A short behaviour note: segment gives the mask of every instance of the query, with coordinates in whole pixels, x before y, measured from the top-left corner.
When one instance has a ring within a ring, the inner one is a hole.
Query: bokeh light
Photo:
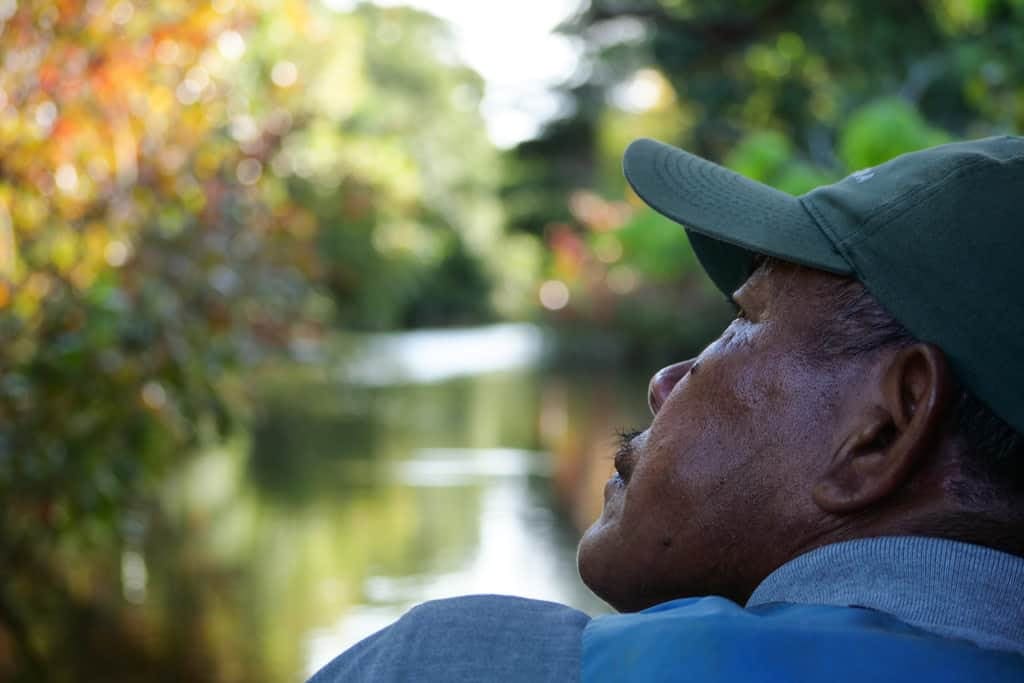
[[[564,308],[569,304],[570,298],[570,292],[567,286],[564,282],[557,280],[548,280],[541,284],[538,295],[541,305],[548,310],[556,311]]]

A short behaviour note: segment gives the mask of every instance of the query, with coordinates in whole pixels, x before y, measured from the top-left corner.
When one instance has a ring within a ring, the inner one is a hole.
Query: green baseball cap
[[[1024,432],[1024,215],[1024,137],[1004,136],[938,146],[898,157],[797,197],[781,192],[677,148],[647,138],[633,142],[624,155],[625,176],[638,195],[657,212],[685,226],[694,251],[709,276],[728,297],[750,274],[754,257],[759,254],[858,279],[895,318],[920,340],[934,343],[945,352],[958,376],[979,399],[1017,431]]]

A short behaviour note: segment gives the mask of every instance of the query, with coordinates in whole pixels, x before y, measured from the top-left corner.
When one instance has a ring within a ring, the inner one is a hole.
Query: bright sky
[[[580,6],[582,0],[518,0],[511,2],[488,0],[372,0],[374,4],[390,6],[407,5],[429,12],[448,21],[452,26],[457,42],[456,47],[462,60],[481,74],[486,81],[487,88],[482,110],[492,140],[501,147],[509,147],[534,136],[542,124],[558,113],[559,100],[551,88],[573,75],[578,61],[578,48],[569,40],[553,33],[554,28]],[[325,0],[329,6],[342,10],[353,7],[357,0]]]

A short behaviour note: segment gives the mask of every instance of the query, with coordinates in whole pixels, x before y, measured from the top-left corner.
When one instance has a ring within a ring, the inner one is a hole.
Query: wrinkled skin
[[[649,399],[654,418],[649,428],[626,443],[616,459],[616,473],[606,486],[604,511],[581,540],[578,558],[581,577],[594,592],[620,611],[635,611],[678,597],[718,594],[743,603],[763,577],[788,560],[820,543],[833,521],[813,503],[812,490],[841,437],[842,404],[866,369],[860,360],[824,361],[807,354],[829,312],[814,294],[831,274],[784,265],[756,272],[734,296],[741,309],[739,317],[696,358],[665,367],[651,379]]]

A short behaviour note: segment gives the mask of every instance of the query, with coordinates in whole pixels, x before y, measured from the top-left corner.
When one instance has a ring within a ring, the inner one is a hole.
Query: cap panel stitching
[[[838,238],[838,234],[833,226],[826,217],[813,203],[809,198],[799,196],[798,200],[801,206],[809,215],[812,221],[818,228],[829,240],[836,251],[857,277],[857,279],[863,280],[857,264],[848,257],[845,250],[843,242]]]
[[[945,176],[934,182],[942,183],[949,174],[968,170],[974,166],[989,160],[995,160],[1001,163],[1009,164],[1024,160],[1024,154],[1012,155],[1002,159],[997,158],[983,152],[973,152],[970,159],[961,163],[953,168]],[[879,218],[881,214],[891,209],[894,210],[905,201],[913,198],[920,192],[926,191],[928,187],[917,191],[912,191],[907,194],[902,195],[882,204],[873,211],[867,214],[863,222],[865,226]],[[1012,136],[1003,136],[1003,139],[1024,140],[1024,138],[1019,139]]]
[[[982,156],[954,168],[925,188],[905,195],[884,205],[881,209],[867,217],[863,224],[863,230],[848,236],[843,243],[853,246],[875,235],[883,228],[901,216],[917,207],[940,192],[952,181],[969,175],[979,166],[992,158],[987,156]],[[1008,166],[1024,163],[1024,156],[1013,156],[999,162]]]
[[[968,174],[991,157],[978,157],[973,160],[951,169],[940,178],[927,186],[915,191],[911,191],[884,204],[866,217],[861,223],[863,229],[848,236],[842,242],[850,246],[855,246],[859,243],[873,236],[887,225],[900,216],[912,210],[939,192],[951,181]]]

